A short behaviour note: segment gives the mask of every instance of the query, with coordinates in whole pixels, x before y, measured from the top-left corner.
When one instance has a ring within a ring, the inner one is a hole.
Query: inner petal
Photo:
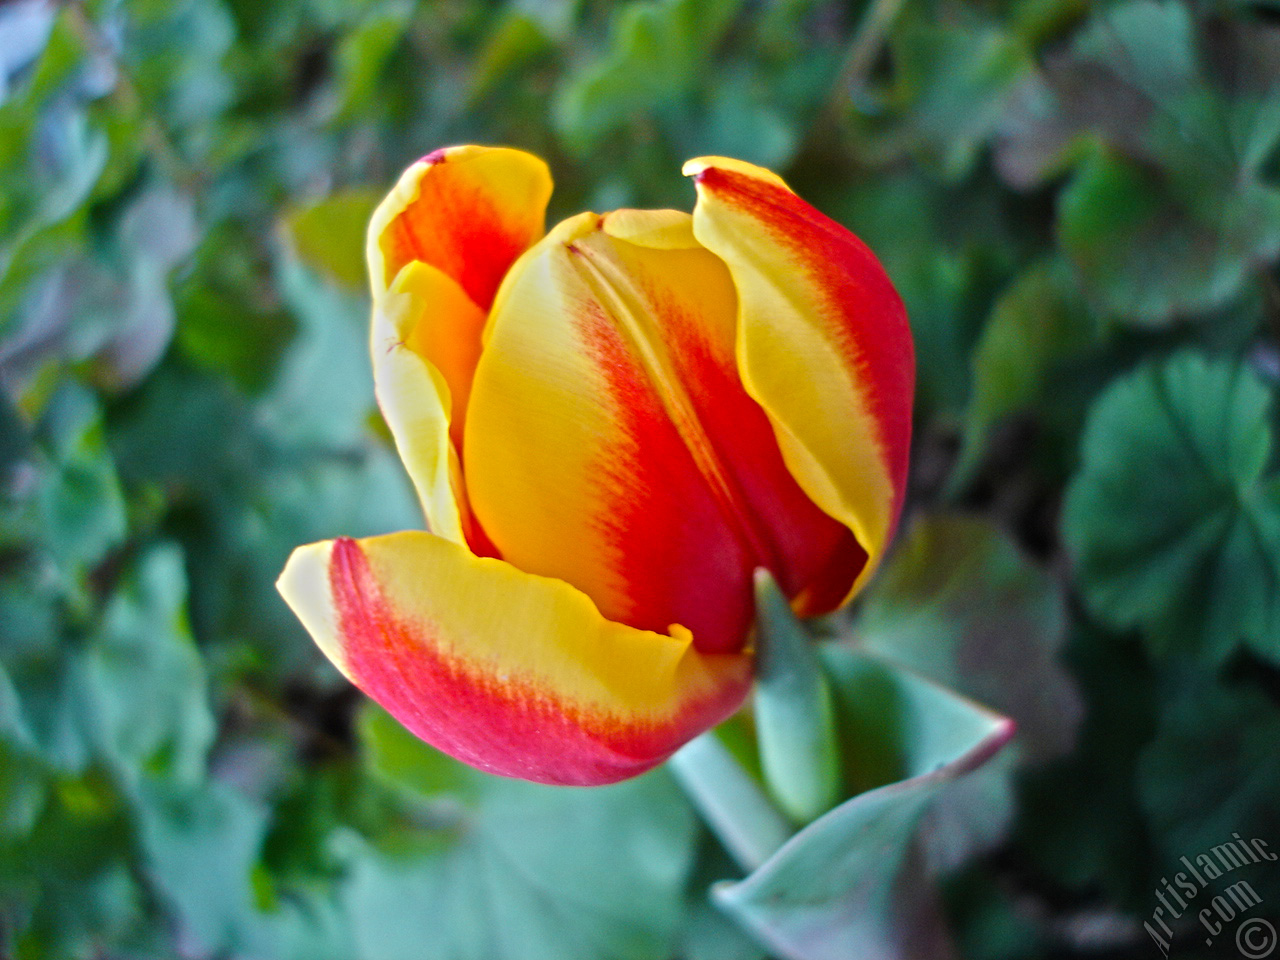
[[[371,219],[368,252],[374,303],[371,343],[378,400],[423,502],[432,529],[453,539],[464,538],[477,554],[495,553],[469,509],[460,458],[469,394],[489,309],[504,276],[519,256],[540,238],[552,183],[546,165],[532,154],[505,148],[462,146],[441,149],[409,167]]]
[[[686,626],[704,652],[741,649],[753,620],[752,570],[766,565],[792,597],[837,595],[851,583],[864,560],[847,530],[817,509],[786,471],[767,417],[742,387],[733,353],[737,299],[728,271],[720,260],[694,243],[665,210],[651,232],[636,222],[639,212],[611,216],[629,240],[610,234],[610,220],[589,213],[565,222],[517,264],[494,309],[472,391],[463,457],[473,509],[504,558],[524,570],[565,579],[591,596],[605,616],[636,627],[665,631],[673,622]]]

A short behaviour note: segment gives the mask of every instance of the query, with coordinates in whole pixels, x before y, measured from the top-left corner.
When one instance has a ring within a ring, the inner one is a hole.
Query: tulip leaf
[[[726,851],[744,870],[754,870],[779,849],[791,834],[791,827],[766,796],[758,783],[721,738],[721,733],[733,724],[726,724],[719,732],[704,734],[684,746],[670,759],[668,767]]]
[[[757,678],[753,706],[762,765],[769,788],[785,812],[796,822],[807,823],[831,807],[837,797],[840,777],[831,695],[810,636],[795,617],[788,602],[770,575],[762,569],[756,572],[757,644]]]
[[[871,787],[797,832],[779,851],[744,880],[716,888],[717,902],[773,951],[789,960],[841,960],[853,956],[874,956],[885,960],[951,956],[934,891],[927,879],[916,832],[925,814],[950,786],[988,761],[1012,733],[1010,722],[919,677],[838,645],[824,650],[846,746],[846,769]]]
[[[588,790],[550,787],[495,777],[464,768],[401,730],[389,719],[368,719],[360,726],[376,771],[412,797],[405,810],[422,827],[413,833],[384,836],[376,844],[350,838],[351,871],[345,894],[358,956],[365,960],[613,960],[663,960],[672,954],[694,847],[694,820],[667,773],[660,772],[621,784]]]
[[[709,891],[722,881],[738,877],[732,860],[708,837],[702,846],[697,866],[689,886],[692,896],[687,908],[686,917],[676,956],[684,960],[768,960],[761,946],[715,904]]]
[[[935,514],[918,517],[909,527],[871,586],[850,632],[860,647],[1006,714],[1018,724],[1018,749],[1026,760],[1043,761],[1069,751],[1083,711],[1080,699],[1059,659],[1066,631],[1067,616],[1065,592],[1050,574],[1035,564],[997,527],[982,519],[955,514]]]
[[[1096,615],[1115,628],[1141,628],[1153,653],[1164,657],[1183,650],[1219,662],[1243,643],[1270,660],[1280,662],[1280,484],[1266,470],[1272,449],[1271,402],[1267,389],[1244,364],[1183,352],[1166,361],[1146,364],[1114,384],[1100,399],[1090,417],[1082,448],[1082,469],[1068,489],[1062,531],[1073,555],[1085,601]]]
[[[1067,620],[1065,593],[1052,577],[1029,559],[993,524],[972,516],[934,514],[915,518],[873,584],[849,632],[861,648],[1006,714],[1018,724],[1016,746],[950,789],[928,814],[925,851],[930,867],[953,869],[978,852],[992,849],[1005,838],[1014,816],[1014,766],[1041,765],[1072,750],[1084,707],[1073,680],[1059,661]]]

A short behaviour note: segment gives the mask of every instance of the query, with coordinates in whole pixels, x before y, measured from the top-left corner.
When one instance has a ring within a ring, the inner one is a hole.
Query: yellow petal
[[[513,149],[466,146],[438,151],[410,167],[371,218],[368,253],[374,300],[371,341],[377,397],[434,532],[483,550],[489,547],[469,514],[459,455],[471,385],[490,304],[506,272],[519,255],[540,237],[552,182],[544,162],[532,155]]]
[[[412,263],[399,273],[389,290],[375,298],[371,342],[376,398],[395,440],[398,452],[414,485],[430,529],[441,536],[459,543],[464,542],[465,493],[453,467],[456,456],[450,436],[451,392],[444,375],[417,350],[411,348],[420,319],[429,309],[458,318],[464,323],[483,322],[483,315],[452,280],[435,268],[422,263]]]
[[[687,212],[671,210],[646,210],[620,209],[609,213],[600,218],[600,228],[610,236],[646,247],[660,249],[694,249],[700,247],[693,233],[691,216]]]
[[[870,558],[855,588],[872,572],[894,530],[905,492],[914,378],[913,348],[903,305],[878,260],[854,235],[795,196],[776,175],[746,163],[711,157],[690,161],[684,171],[695,179],[699,196],[692,221],[696,238],[728,265],[739,297],[738,356],[743,382],[768,413],[787,464],[805,491],[828,513],[853,530]]]
[[[753,621],[752,574],[758,565],[769,568],[792,597],[810,590],[844,596],[864,560],[851,536],[807,498],[786,468],[765,414],[741,386],[734,351],[736,296],[725,264],[692,241],[687,213],[625,211],[622,215],[583,214],[559,225],[514,267],[495,304],[474,383],[464,446],[464,467],[474,512],[502,557],[524,570],[565,580],[587,593],[607,618],[651,631],[681,623],[704,651],[741,650]]]

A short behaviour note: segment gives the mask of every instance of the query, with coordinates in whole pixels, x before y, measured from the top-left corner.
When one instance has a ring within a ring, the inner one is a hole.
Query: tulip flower
[[[853,595],[875,568],[895,528],[905,489],[914,373],[912,344],[902,303],[877,259],[856,237],[800,199],[775,174],[739,161],[703,157],[684,166],[698,191],[695,212],[624,210],[574,215],[543,235],[552,178],[542,160],[518,150],[464,146],[437,151],[411,166],[372,217],[367,246],[373,298],[372,351],[377,399],[422,505],[429,530],[311,544],[295,551],[278,583],[284,597],[334,665],[417,736],[460,760],[493,773],[558,784],[603,784],[642,773],[739,708],[751,684],[754,571],[767,568],[799,616],[829,613]]]

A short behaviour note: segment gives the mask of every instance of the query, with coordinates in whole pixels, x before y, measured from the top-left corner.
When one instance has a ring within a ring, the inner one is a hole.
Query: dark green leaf
[[[1274,825],[1274,798],[1280,786],[1280,758],[1273,747],[1280,735],[1280,716],[1274,703],[1254,689],[1221,685],[1199,672],[1170,685],[1157,735],[1138,760],[1138,792],[1164,864],[1171,872],[1184,870],[1178,859],[1185,855],[1193,864],[1202,852],[1222,868],[1212,849],[1237,839],[1258,837],[1275,846],[1269,835]],[[1225,881],[1215,892],[1238,879],[1247,879],[1266,898],[1280,892],[1280,880],[1270,862],[1255,863],[1256,856],[1244,862],[1247,869]]]
[[[1098,151],[1082,165],[1059,201],[1059,239],[1080,275],[1088,295],[1106,311],[1142,324],[1160,325],[1174,318],[1199,314],[1228,302],[1262,263],[1272,260],[1280,249],[1280,191],[1260,184],[1244,184],[1201,209],[1189,209],[1161,176],[1108,152]]]
[[[1245,365],[1184,352],[1165,362],[1146,364],[1109,388],[1092,413],[1083,443],[1081,471],[1068,490],[1062,530],[1075,558],[1081,588],[1093,612],[1117,628],[1141,627],[1152,651],[1163,656],[1182,649],[1218,662],[1244,642],[1267,658],[1280,659],[1280,488],[1264,474],[1271,451],[1270,398],[1265,388]]]
[[[1061,366],[1095,344],[1100,337],[1098,319],[1088,311],[1062,263],[1038,264],[1022,276],[997,300],[972,355],[973,383],[965,422],[962,451],[953,476],[952,486],[962,487],[979,461],[989,430],[1006,415],[1043,404],[1049,397]]]

